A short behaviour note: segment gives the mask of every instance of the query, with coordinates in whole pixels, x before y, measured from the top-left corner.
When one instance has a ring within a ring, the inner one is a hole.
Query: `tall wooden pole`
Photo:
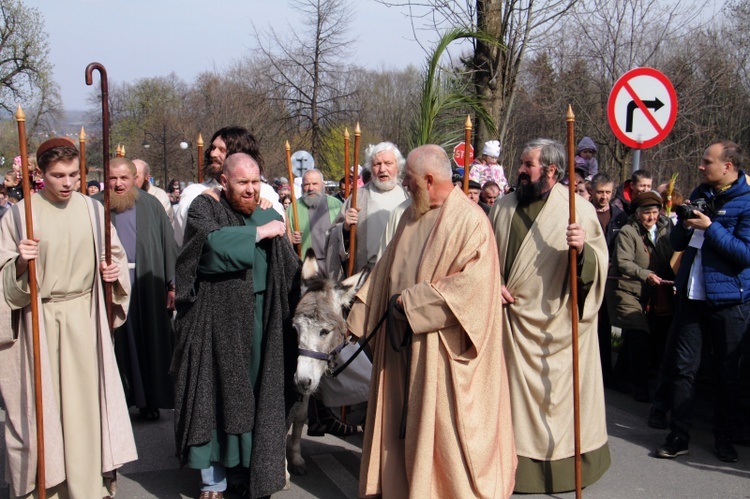
[[[471,143],[472,127],[472,123],[469,115],[468,115],[465,123],[464,156],[464,165],[463,188],[464,193],[468,195],[469,183],[469,176],[471,165],[469,155],[470,157]]]
[[[43,397],[41,375],[41,363],[39,317],[36,265],[36,259],[28,260],[27,267],[32,326],[33,369],[36,424],[37,456],[37,492],[40,499],[46,499],[45,455]],[[24,198],[24,207],[26,226],[26,238],[33,240],[34,236],[31,201],[31,192],[28,163],[27,141],[25,127],[25,115],[19,103],[17,110],[16,117],[18,127],[22,174],[22,186]]]
[[[287,140],[285,144],[286,155],[288,174],[290,182],[292,207],[294,221],[293,226],[293,232],[299,232],[299,220],[296,195],[294,189],[294,179],[291,156],[291,148],[289,143]],[[302,247],[299,243],[296,247],[299,257],[302,258]]]
[[[203,183],[203,171],[204,157],[203,159],[204,151],[204,141],[201,134],[199,133],[196,144],[197,144],[198,164],[198,183]]]
[[[86,163],[86,134],[83,126],[81,128],[79,135],[79,145],[80,167],[79,173],[80,183],[80,192],[85,195],[87,195]]]
[[[101,93],[102,111],[102,134],[103,156],[104,197],[105,218],[104,222],[105,228],[105,261],[108,266],[112,263],[111,234],[110,194],[109,183],[109,117],[107,72],[102,64],[94,62],[89,64],[86,68],[85,73],[85,80],[87,85],[93,85],[93,71],[96,70],[100,72]],[[106,311],[111,335],[114,331],[114,320],[112,308],[113,304],[112,289],[112,283],[104,282]]]
[[[577,259],[577,252],[575,248],[569,248],[569,278],[571,294],[572,344],[572,356],[574,411],[575,480],[576,492],[576,498],[580,499],[582,495],[581,452],[580,398],[579,359],[578,334],[578,318]],[[575,116],[569,104],[566,117],[567,125],[567,144],[569,191],[569,224],[576,224],[575,203],[576,198],[575,171],[575,134],[574,130]]]
[[[359,170],[359,152],[361,132],[359,123],[357,123],[355,129],[353,172],[352,186],[351,203],[350,207],[356,209],[357,205],[358,176]],[[349,249],[348,272],[348,276],[352,276],[356,257],[356,244],[357,224],[351,226],[350,230]]]
[[[344,135],[344,160],[345,182],[345,186],[344,199],[348,198],[350,193],[350,147],[349,149],[350,142],[350,138],[348,128],[345,128]]]

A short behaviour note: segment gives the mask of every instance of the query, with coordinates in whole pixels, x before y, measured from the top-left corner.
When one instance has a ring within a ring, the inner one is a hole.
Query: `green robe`
[[[303,201],[301,197],[297,199],[297,210],[299,217],[299,224],[298,229],[301,233],[302,240],[301,245],[301,255],[304,256],[309,248],[313,248],[320,265],[320,262],[325,259],[325,240],[321,241],[322,247],[316,248],[311,237],[310,220],[311,212],[316,211],[310,209]],[[325,195],[328,209],[328,225],[324,228],[327,232],[339,213],[343,204],[336,197]],[[294,231],[294,226],[295,219],[293,207],[290,205],[286,210],[287,222],[291,231]]]
[[[252,347],[252,354],[248,368],[248,375],[254,388],[256,399],[258,395],[258,373],[261,366],[263,337],[263,310],[268,264],[267,249],[262,245],[248,243],[256,241],[257,227],[282,218],[273,210],[257,210],[248,216],[243,216],[245,226],[228,226],[210,233],[204,245],[198,269],[199,274],[203,276],[217,275],[252,269],[255,311],[253,324]],[[228,434],[219,429],[214,429],[211,441],[203,445],[189,447],[188,467],[199,469],[206,469],[214,462],[219,462],[226,467],[242,466],[249,467],[252,450],[252,431],[241,434]]]

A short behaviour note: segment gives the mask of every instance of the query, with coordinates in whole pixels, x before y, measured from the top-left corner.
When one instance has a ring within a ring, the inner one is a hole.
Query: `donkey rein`
[[[374,328],[366,337],[364,341],[360,345],[356,352],[343,364],[335,369],[330,375],[331,377],[335,378],[349,366],[355,359],[364,349],[380,328],[385,321],[389,314],[389,309],[387,309],[383,314]],[[347,341],[349,340],[344,340],[344,345]]]

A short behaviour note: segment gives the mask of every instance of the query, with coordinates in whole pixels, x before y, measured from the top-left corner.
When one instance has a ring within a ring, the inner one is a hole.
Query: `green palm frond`
[[[449,45],[457,40],[471,38],[480,39],[489,43],[498,42],[485,34],[461,29],[452,29],[443,34],[429,58],[425,70],[419,113],[414,133],[414,146],[432,143],[448,148],[463,140],[464,126],[466,114],[473,114],[487,125],[490,130],[496,130],[496,125],[472,87],[471,79],[468,73],[441,66],[440,61]]]

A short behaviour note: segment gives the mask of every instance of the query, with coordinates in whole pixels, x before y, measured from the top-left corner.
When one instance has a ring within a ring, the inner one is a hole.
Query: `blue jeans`
[[[227,489],[226,468],[220,463],[212,463],[211,467],[201,470],[201,474],[202,484],[201,491],[223,492]]]
[[[653,402],[654,407],[665,412],[671,410],[671,431],[688,441],[694,400],[694,380],[700,364],[703,341],[709,342],[712,349],[713,366],[716,370],[718,383],[713,425],[714,435],[723,437],[732,433],[738,426],[740,419],[738,404],[740,380],[739,371],[743,337],[750,323],[750,302],[735,305],[709,306],[705,301],[696,301],[681,297],[678,301],[677,308],[667,341],[664,360],[661,367],[660,380]]]

